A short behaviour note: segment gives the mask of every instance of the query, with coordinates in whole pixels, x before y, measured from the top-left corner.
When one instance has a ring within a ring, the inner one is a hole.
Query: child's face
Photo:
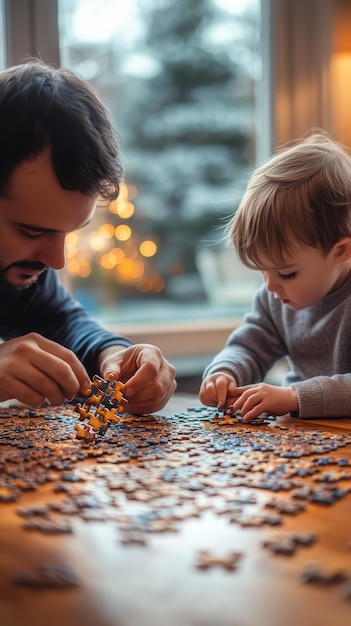
[[[274,297],[293,310],[299,310],[314,304],[341,285],[351,273],[351,262],[347,251],[351,243],[345,244],[346,248],[339,241],[332,249],[326,257],[321,250],[307,246],[299,246],[291,256],[286,257],[286,261],[282,267],[273,266],[271,262],[262,256],[262,263],[261,270],[267,290],[274,293]]]

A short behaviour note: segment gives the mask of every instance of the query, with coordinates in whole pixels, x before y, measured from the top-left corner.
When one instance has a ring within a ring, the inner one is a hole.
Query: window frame
[[[59,37],[57,14],[58,16],[58,5],[57,0],[3,0],[5,9],[6,33],[7,55],[7,65],[10,66],[20,63],[29,56],[37,57],[41,57],[45,62],[56,65],[60,65],[59,48]]]

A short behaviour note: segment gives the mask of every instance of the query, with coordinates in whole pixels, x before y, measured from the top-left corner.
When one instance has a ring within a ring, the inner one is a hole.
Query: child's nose
[[[271,292],[275,291],[276,282],[273,277],[264,273],[263,275],[266,289]]]

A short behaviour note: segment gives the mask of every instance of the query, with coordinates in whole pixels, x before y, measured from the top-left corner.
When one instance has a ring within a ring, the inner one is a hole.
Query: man
[[[86,390],[93,375],[118,378],[126,384],[124,394],[129,401],[128,410],[138,414],[153,412],[164,406],[176,388],[174,367],[165,359],[158,348],[149,344],[134,345],[126,338],[114,335],[98,325],[58,281],[56,271],[64,266],[64,246],[67,233],[86,226],[93,216],[99,196],[111,200],[118,196],[122,175],[117,138],[108,113],[89,84],[67,69],[55,69],[37,60],[0,71],[0,335],[4,341],[0,346],[0,401],[14,398],[33,407],[40,405],[45,399],[56,405]]]

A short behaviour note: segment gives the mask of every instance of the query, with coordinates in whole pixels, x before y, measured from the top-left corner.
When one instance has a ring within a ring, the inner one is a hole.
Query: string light
[[[151,257],[155,255],[157,251],[157,248],[156,243],[150,240],[145,240],[143,241],[142,241],[139,247],[140,253],[145,257]]]
[[[122,241],[126,241],[130,238],[132,234],[132,230],[131,229],[128,225],[124,224],[119,224],[115,229],[115,238],[118,240]]]

